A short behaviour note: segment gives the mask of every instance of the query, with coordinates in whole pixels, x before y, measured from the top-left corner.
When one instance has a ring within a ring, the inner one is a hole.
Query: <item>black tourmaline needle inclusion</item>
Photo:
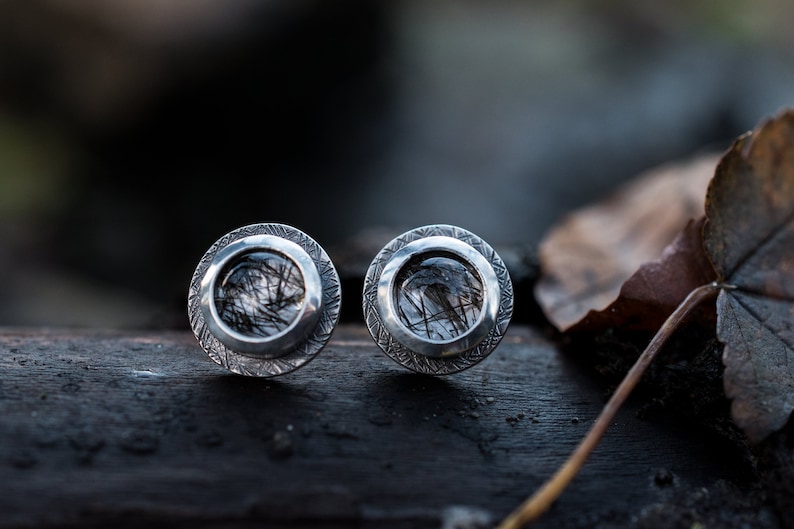
[[[279,254],[265,251],[246,253],[230,263],[219,274],[214,294],[215,304],[220,319],[233,330],[246,336],[255,337],[268,337],[276,334],[287,328],[299,314],[303,305],[305,290],[303,277],[295,263]]]
[[[414,333],[424,338],[441,341],[451,340],[465,333],[478,321],[483,306],[483,286],[480,278],[467,263],[461,261],[453,256],[439,255],[426,255],[417,257],[407,263],[397,275],[395,297],[399,317],[403,324]]]

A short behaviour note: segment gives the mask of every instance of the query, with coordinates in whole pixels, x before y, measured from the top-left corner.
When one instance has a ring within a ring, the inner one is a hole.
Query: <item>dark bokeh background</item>
[[[186,289],[196,263],[212,242],[231,229],[252,222],[286,222],[311,234],[340,264],[343,274],[356,276],[386,237],[425,223],[444,222],[467,227],[498,248],[533,250],[545,231],[566,211],[599,198],[620,183],[660,163],[726,147],[731,140],[783,106],[794,103],[794,37],[789,28],[794,9],[787,1],[636,2],[625,0],[542,2],[410,1],[196,0],[5,0],[0,9],[0,325],[56,325],[167,328],[187,328]],[[344,291],[344,306],[359,305],[359,292]]]

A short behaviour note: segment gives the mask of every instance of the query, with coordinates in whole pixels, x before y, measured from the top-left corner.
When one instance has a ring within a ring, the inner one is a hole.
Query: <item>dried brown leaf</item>
[[[642,331],[655,332],[692,290],[702,285],[710,283],[716,279],[716,275],[703,246],[702,233],[705,217],[697,221],[691,221],[665,249],[659,259],[643,264],[622,286],[619,294],[615,301],[601,311],[591,311],[580,321],[570,328],[568,332],[592,332],[611,327],[619,328],[624,331]],[[711,306],[706,309],[709,322],[713,321],[715,307]]]
[[[717,300],[717,336],[725,345],[723,356],[725,393],[732,401],[732,417],[752,441],[760,441],[786,424],[794,407],[794,111],[785,111],[759,125],[753,132],[738,139],[720,162],[708,192],[706,203],[707,222],[704,232],[704,240],[707,250],[724,287]]]
[[[540,245],[541,276],[535,291],[538,302],[548,319],[561,331],[591,330],[604,325],[620,325],[623,329],[655,331],[689,292],[713,274],[698,241],[697,227],[688,224],[704,215],[703,203],[708,183],[720,158],[718,154],[708,154],[683,162],[670,163],[638,176],[603,202],[574,212],[549,232]]]

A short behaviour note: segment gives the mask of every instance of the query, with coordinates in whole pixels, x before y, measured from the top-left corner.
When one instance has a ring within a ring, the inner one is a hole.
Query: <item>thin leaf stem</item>
[[[655,358],[665,343],[689,313],[703,301],[714,295],[721,289],[722,285],[716,282],[695,288],[665,321],[629,371],[604,407],[588,433],[568,459],[548,481],[501,522],[497,529],[518,529],[542,515],[554,502],[576,475],[600,440],[619,409],[641,378],[646,369]]]

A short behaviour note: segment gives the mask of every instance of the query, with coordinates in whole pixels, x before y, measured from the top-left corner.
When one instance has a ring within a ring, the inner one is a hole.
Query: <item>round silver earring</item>
[[[261,223],[241,227],[225,235],[213,244],[200,260],[190,283],[188,294],[188,312],[191,328],[199,343],[212,360],[236,374],[260,377],[280,375],[295,370],[313,359],[329,339],[338,321],[341,299],[339,276],[329,257],[319,244],[300,230],[283,224]]]
[[[507,268],[494,249],[479,237],[464,229],[449,225],[430,225],[411,230],[395,238],[382,249],[371,263],[365,277],[363,296],[363,311],[368,329],[378,346],[390,357],[403,366],[420,373],[438,375],[451,374],[469,368],[489,355],[502,339],[508,327],[513,311],[513,288]]]

